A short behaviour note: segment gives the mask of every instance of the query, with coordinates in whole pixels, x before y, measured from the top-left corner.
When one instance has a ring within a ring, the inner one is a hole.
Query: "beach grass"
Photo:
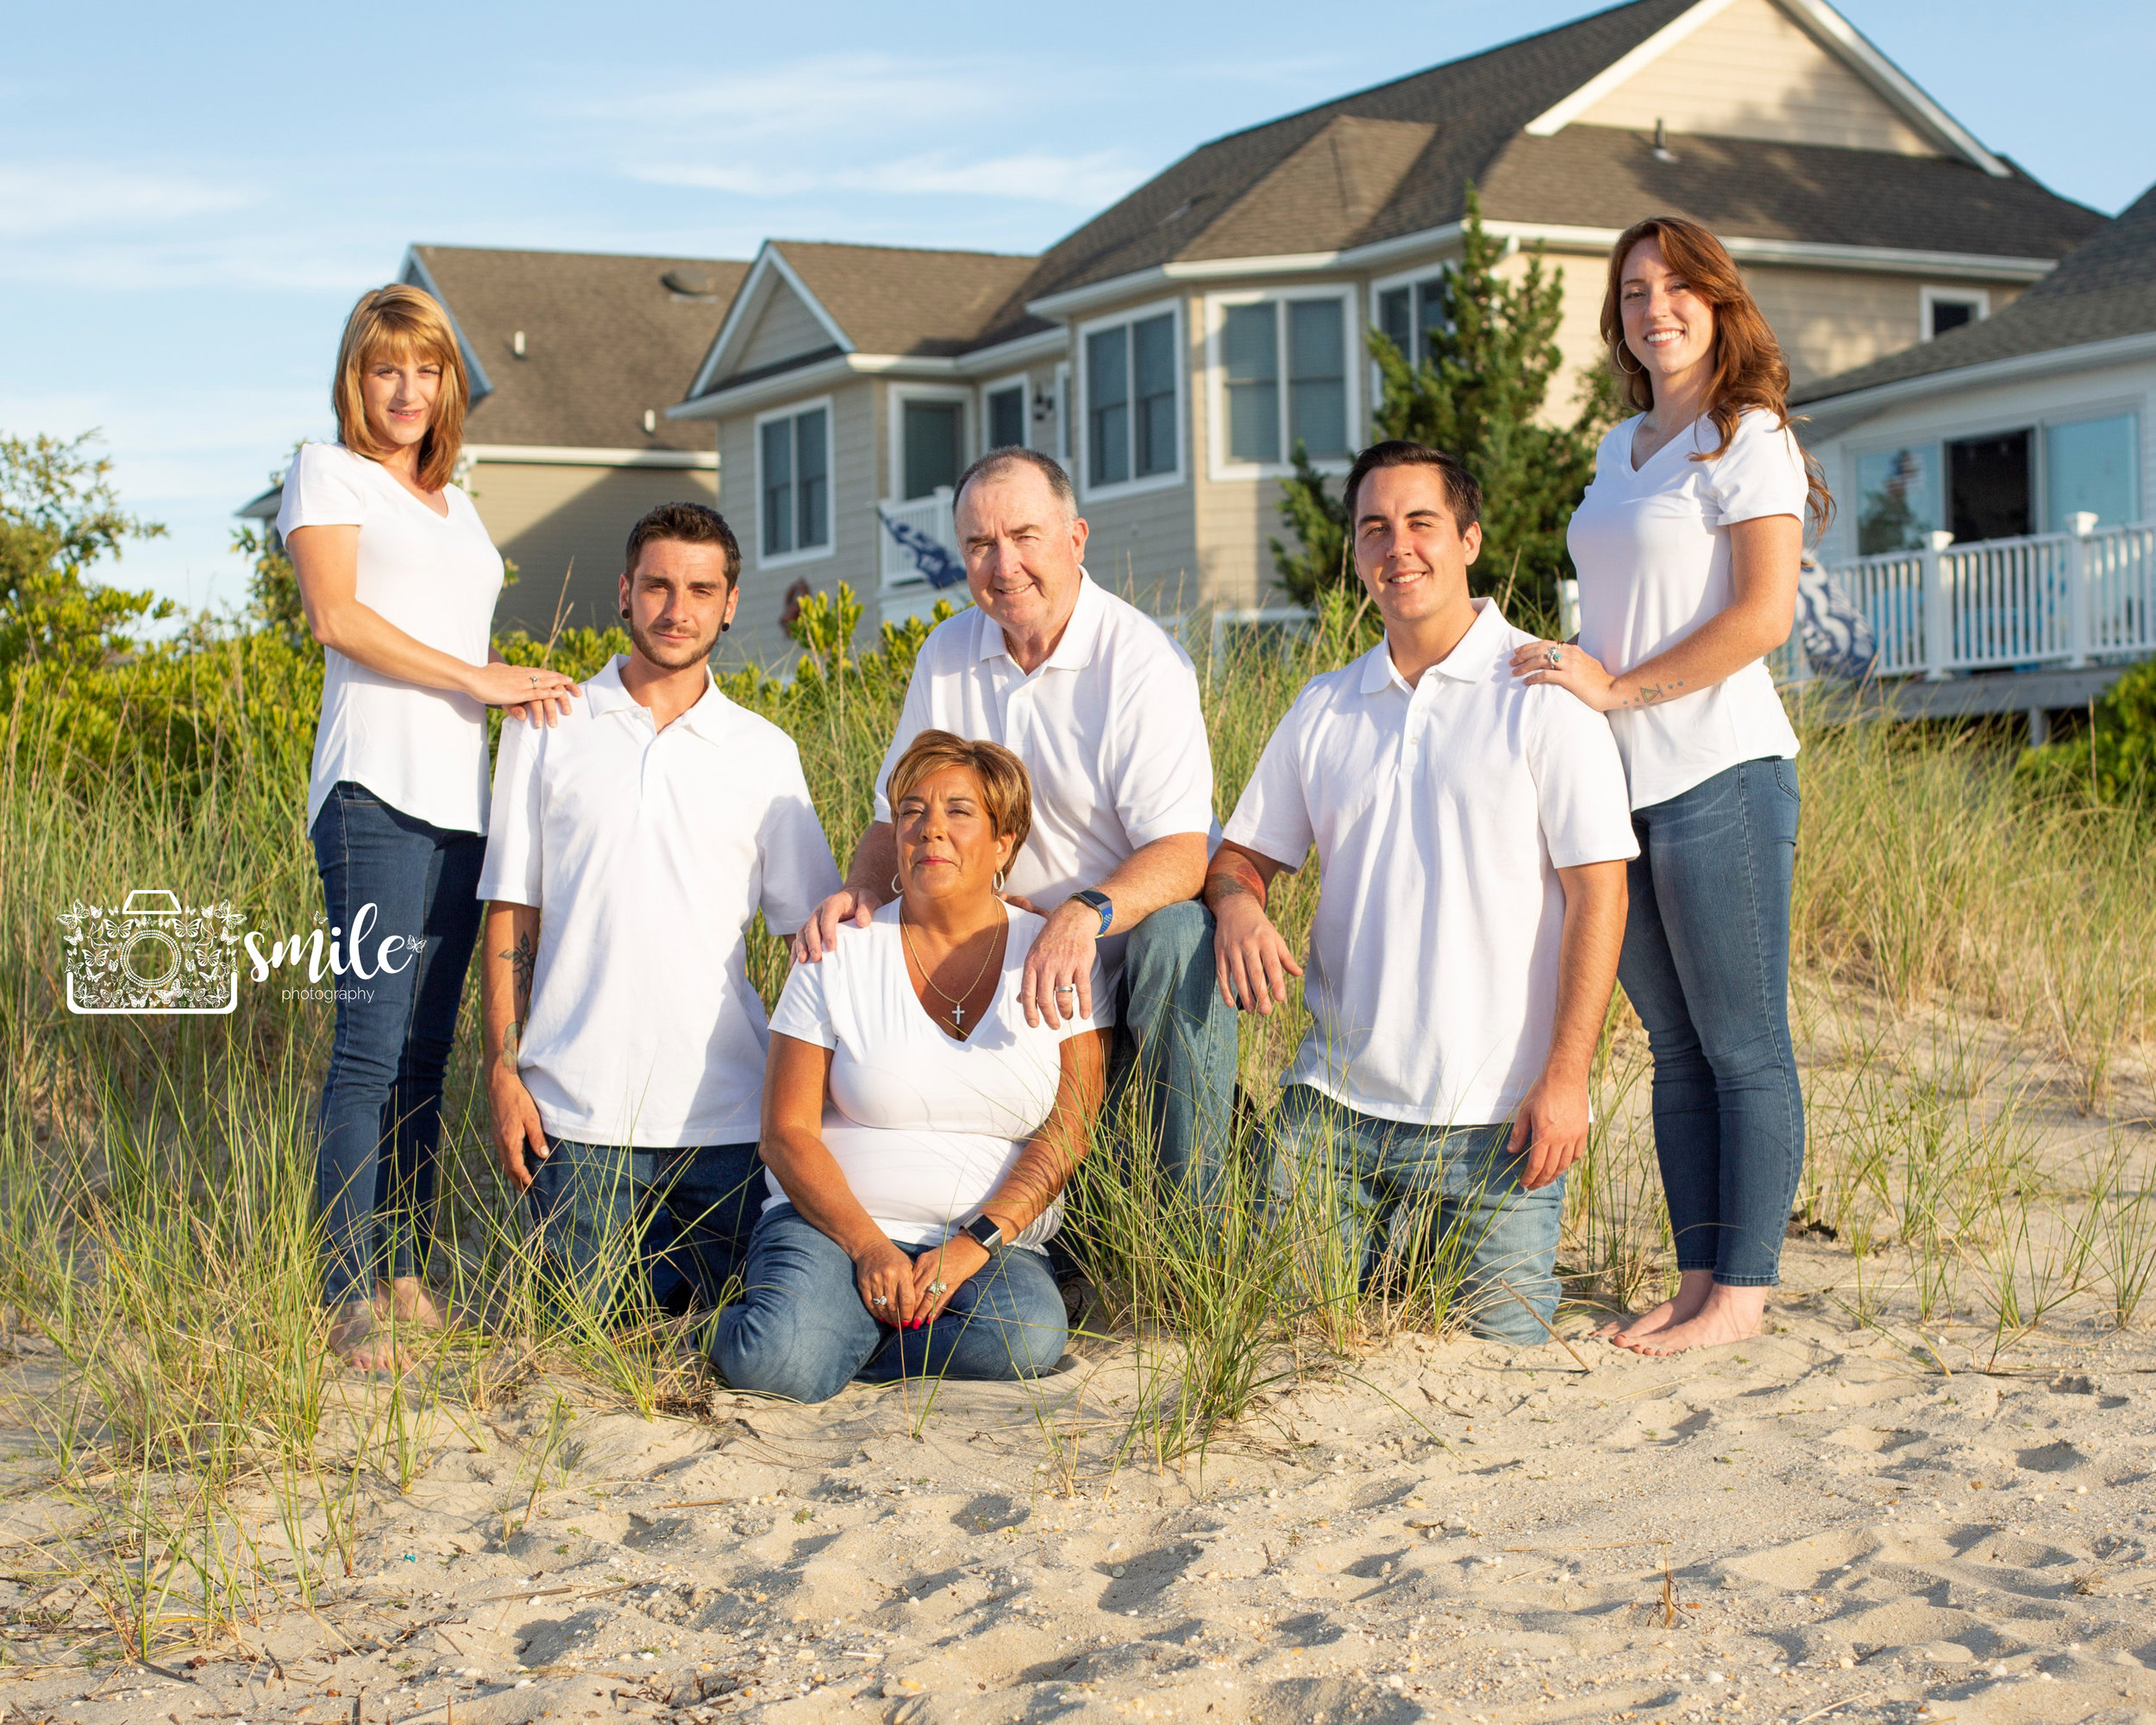
[[[501,1505],[506,1534],[543,1497],[563,1425],[580,1405],[699,1416],[714,1392],[695,1321],[600,1308],[549,1271],[488,1148],[473,977],[444,1100],[442,1196],[428,1272],[444,1298],[478,1320],[444,1337],[411,1333],[411,1371],[366,1378],[329,1360],[317,1295],[310,1120],[333,1022],[329,1006],[246,977],[229,1017],[79,1017],[66,1009],[60,911],[153,887],[234,905],[269,938],[311,930],[320,891],[304,827],[307,758],[290,724],[237,725],[181,764],[151,744],[85,772],[35,712],[15,712],[0,768],[0,1295],[23,1375],[15,1424],[34,1435],[34,1482],[73,1506],[34,1557],[96,1597],[114,1651],[141,1659],[176,1643],[247,1636],[262,1596],[302,1599],[352,1569],[367,1527],[448,1442],[485,1444],[491,1414],[539,1396],[548,1433]],[[1849,1315],[1944,1370],[1976,1368],[2068,1308],[2118,1327],[2146,1322],[2156,1280],[2156,1203],[2146,1134],[2106,1115],[2156,1023],[2156,854],[2147,816],[2017,785],[2010,737],[1980,727],[1828,723],[1798,702],[1804,809],[1794,913],[1796,1015],[1809,1078],[1809,1145],[1797,1221],[1847,1255],[1834,1295]],[[1375,1277],[1350,1261],[1323,1157],[1276,1177],[1263,1121],[1307,1017],[1299,1000],[1244,1026],[1238,1123],[1225,1187],[1210,1206],[1168,1191],[1144,1153],[1144,1121],[1111,1114],[1074,1184],[1070,1233],[1100,1287],[1079,1350],[1121,1349],[1144,1389],[1097,1444],[1044,1407],[1044,1478],[1071,1477],[1083,1435],[1093,1465],[1195,1465],[1287,1380],[1341,1371],[1402,1329],[1445,1333],[1461,1324],[1463,1239],[1421,1215],[1395,1230]],[[1574,1302],[1623,1310],[1658,1296],[1671,1276],[1647,1113],[1650,1063],[1638,1021],[1619,998],[1596,1064],[1595,1137],[1568,1189],[1560,1267]],[[844,858],[872,813],[872,781],[903,690],[901,667],[837,656],[790,687],[755,676],[729,685],[794,735],[835,850]],[[1200,666],[1223,817],[1297,688],[1369,640],[1367,619],[1343,611],[1308,636],[1247,643]],[[1300,947],[1316,904],[1314,868],[1275,884],[1275,919]],[[2034,1153],[2036,1125],[2082,1120],[2086,1151],[2066,1169]],[[784,948],[758,927],[750,975],[768,999],[784,981]]]

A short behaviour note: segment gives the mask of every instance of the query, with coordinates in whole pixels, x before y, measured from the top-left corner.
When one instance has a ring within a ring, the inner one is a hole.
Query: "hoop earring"
[[[992,883],[993,890],[1000,894],[1004,891],[1006,879],[1006,870],[999,869],[993,874]]]
[[[1628,366],[1625,363],[1628,350],[1628,345],[1621,342],[1616,347],[1615,367],[1618,371],[1628,376],[1644,375],[1644,366],[1637,362]]]
[[[902,888],[899,875],[895,872],[890,884],[891,895],[894,898],[900,896],[902,893]]]

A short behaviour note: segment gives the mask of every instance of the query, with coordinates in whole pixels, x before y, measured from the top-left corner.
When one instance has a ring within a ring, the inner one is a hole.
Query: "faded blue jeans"
[[[1804,1158],[1804,1111],[1787,1014],[1790,899],[1800,797],[1794,761],[1771,757],[1739,763],[1672,799],[1633,812],[1641,854],[1628,864],[1630,906],[1619,967],[1620,982],[1647,1030],[1652,1059],[1651,1106],[1657,1149],[1680,1270],[1711,1270],[1719,1285],[1777,1286],[1780,1251]]]
[[[338,979],[335,1029],[317,1116],[317,1204],[324,1234],[324,1302],[332,1308],[373,1298],[378,1278],[417,1275],[432,1224],[443,1080],[481,912],[476,892],[486,842],[478,833],[441,829],[392,806],[354,781],[335,784],[310,830],[329,924],[349,938],[365,906],[375,907],[365,937],[366,978],[354,972]],[[376,967],[381,943],[388,936],[424,939],[419,953],[393,952],[392,969]]]
[[[1561,1290],[1554,1270],[1564,1205],[1564,1177],[1530,1192],[1518,1182],[1524,1156],[1507,1152],[1511,1124],[1424,1127],[1359,1113],[1306,1084],[1286,1089],[1273,1117],[1268,1195],[1277,1214],[1303,1189],[1307,1201],[1337,1201],[1343,1256],[1367,1288],[1388,1248],[1403,1263],[1420,1249],[1443,1259],[1447,1240],[1463,1272],[1457,1299],[1471,1331],[1487,1339],[1526,1345],[1547,1342]],[[1409,1226],[1427,1224],[1433,1210],[1438,1235],[1424,1243],[1408,1238]],[[1310,1189],[1315,1180],[1330,1180],[1332,1194]]]
[[[1201,902],[1190,900],[1163,906],[1139,922],[1126,944],[1104,1120],[1115,1120],[1131,1097],[1156,1146],[1160,1173],[1210,1202],[1225,1170],[1232,1110],[1238,1045],[1237,1013],[1222,1000],[1217,983],[1213,915]]]
[[[611,1310],[633,1271],[658,1306],[676,1314],[717,1307],[728,1281],[740,1272],[751,1232],[768,1191],[755,1142],[672,1149],[605,1146],[554,1138],[533,1175],[529,1197],[542,1251],[563,1289],[595,1312]]]
[[[811,1402],[827,1401],[854,1379],[874,1383],[922,1377],[1009,1380],[1035,1377],[1053,1369],[1068,1340],[1063,1302],[1043,1254],[1020,1247],[1000,1246],[983,1268],[955,1288],[943,1313],[931,1326],[909,1332],[876,1320],[862,1303],[849,1254],[787,1202],[763,1211],[751,1237],[743,1295],[722,1312],[711,1357],[730,1387]],[[923,1248],[900,1245],[899,1250],[916,1258]]]

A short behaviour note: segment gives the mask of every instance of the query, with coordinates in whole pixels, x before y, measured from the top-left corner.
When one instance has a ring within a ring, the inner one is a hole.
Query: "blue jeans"
[[[729,1280],[740,1273],[749,1239],[768,1190],[755,1142],[671,1149],[607,1146],[556,1138],[535,1171],[529,1195],[542,1251],[566,1292],[595,1312],[612,1309],[632,1269],[658,1306],[678,1315],[699,1306],[715,1308]]]
[[[731,1388],[817,1403],[831,1398],[854,1378],[874,1383],[927,1377],[1013,1381],[1052,1370],[1068,1339],[1063,1303],[1043,1255],[1019,1247],[1000,1247],[981,1270],[953,1289],[945,1311],[931,1326],[909,1332],[877,1321],[862,1302],[849,1253],[785,1202],[764,1211],[751,1236],[743,1295],[721,1313],[711,1357]],[[916,1258],[922,1248],[899,1246]]]
[[[1780,1249],[1802,1170],[1804,1145],[1803,1106],[1787,1015],[1790,895],[1800,806],[1795,762],[1769,757],[1740,763],[1672,798],[1633,812],[1641,854],[1628,865],[1630,906],[1619,968],[1620,983],[1647,1030],[1653,1064],[1651,1097],[1656,1145],[1680,1270],[1711,1270],[1717,1284],[1749,1287],[1777,1285]]]
[[[379,1276],[415,1275],[431,1227],[443,1079],[481,913],[476,891],[486,842],[477,833],[442,829],[397,810],[348,780],[333,787],[310,831],[330,925],[351,936],[364,906],[375,907],[365,935],[366,979],[354,973],[340,979],[335,1034],[317,1117],[317,1204],[324,1233],[324,1302],[332,1308],[371,1298]],[[393,952],[394,970],[376,964],[383,938],[424,939],[419,952]]]
[[[1109,1068],[1106,1118],[1112,1119],[1131,1096],[1145,1131],[1157,1148],[1157,1166],[1168,1180],[1209,1202],[1225,1168],[1237,1068],[1237,1013],[1222,1000],[1217,986],[1213,914],[1201,902],[1191,900],[1166,906],[1139,922],[1127,943],[1119,990],[1118,1023]]]
[[[1553,1270],[1563,1213],[1564,1177],[1530,1192],[1518,1182],[1524,1156],[1507,1152],[1511,1124],[1423,1127],[1361,1113],[1305,1084],[1287,1088],[1273,1117],[1269,1199],[1277,1214],[1304,1184],[1306,1201],[1337,1202],[1342,1255],[1367,1288],[1388,1248],[1404,1264],[1420,1248],[1431,1260],[1460,1268],[1459,1304],[1477,1336],[1517,1344],[1545,1343],[1561,1291]],[[1433,1214],[1438,1233],[1432,1241],[1416,1242],[1409,1230],[1427,1226]],[[1313,1179],[1330,1179],[1332,1193],[1308,1189]]]

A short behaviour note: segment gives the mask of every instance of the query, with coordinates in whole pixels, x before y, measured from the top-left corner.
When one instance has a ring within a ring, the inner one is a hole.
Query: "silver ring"
[[[889,1303],[888,1296],[878,1295],[874,1297],[871,1302],[874,1307],[880,1308],[887,1307]]]
[[[928,1292],[939,1296],[949,1291],[949,1284],[940,1280],[929,1284]]]
[[[1078,992],[1075,985],[1068,983],[1057,986],[1054,992],[1059,995],[1068,994],[1075,994]]]
[[[1552,646],[1545,652],[1545,658],[1548,664],[1553,667],[1560,665],[1562,658],[1561,648]]]

